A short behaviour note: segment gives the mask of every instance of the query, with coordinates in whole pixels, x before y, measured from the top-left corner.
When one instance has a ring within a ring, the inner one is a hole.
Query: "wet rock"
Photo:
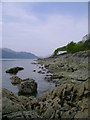
[[[20,84],[22,80],[22,79],[16,76],[14,76],[9,79],[11,79],[11,83],[15,85],[16,84]]]
[[[19,73],[17,72],[25,69],[22,67],[13,67],[15,68],[11,68],[7,70],[6,69],[6,73],[15,74]]]
[[[42,70],[38,71],[38,73],[43,74],[45,74],[45,71],[40,71]]]
[[[36,80],[30,79],[29,78],[24,80],[19,84],[19,94],[32,94],[33,95],[37,93],[37,83],[34,81]]]
[[[33,70],[33,72],[36,72],[36,70]]]

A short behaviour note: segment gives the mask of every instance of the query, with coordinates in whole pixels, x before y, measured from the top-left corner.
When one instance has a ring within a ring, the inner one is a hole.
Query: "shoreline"
[[[3,89],[3,110],[2,114],[4,119],[6,115],[10,120],[11,120],[14,118],[18,119],[18,114],[22,119],[25,115],[25,118],[42,118],[53,119],[58,118],[56,119],[68,118],[73,120],[76,118],[88,118],[88,96],[90,92],[88,86],[88,56],[87,52],[77,52],[79,53],[71,54],[67,54],[60,56],[60,55],[56,57],[41,59],[37,60],[38,64],[44,65],[48,72],[52,73],[54,75],[48,76],[46,76],[47,78],[50,77],[50,82],[53,82],[53,79],[56,84],[56,86],[42,94],[39,98],[32,97],[32,96],[28,98],[24,96],[20,96],[16,97],[13,93],[5,89]],[[6,109],[6,107],[5,104],[7,100],[8,105]],[[23,111],[23,114],[20,114],[21,111]],[[17,107],[18,109],[20,111],[17,111]],[[41,73],[43,70],[42,68],[42,70]],[[14,101],[14,106],[13,104]],[[8,109],[8,113],[7,111]]]

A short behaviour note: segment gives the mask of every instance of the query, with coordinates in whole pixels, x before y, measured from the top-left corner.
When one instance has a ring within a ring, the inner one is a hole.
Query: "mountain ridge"
[[[11,59],[34,59],[39,58],[37,56],[32,53],[28,52],[24,52],[24,51],[17,52],[11,49],[6,48],[2,48],[2,50],[0,47],[0,54],[2,54],[2,58],[6,59],[4,58]],[[1,57],[1,56],[0,55],[0,57]]]

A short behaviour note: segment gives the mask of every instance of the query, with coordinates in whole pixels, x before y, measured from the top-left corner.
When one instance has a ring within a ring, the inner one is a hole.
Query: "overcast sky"
[[[2,33],[3,33],[2,37],[3,43],[3,47],[12,49],[18,51],[24,51],[31,52],[37,55],[38,56],[47,56],[53,53],[54,50],[58,47],[65,45],[71,41],[73,40],[73,41],[77,42],[82,39],[83,36],[88,33],[88,3],[83,2],[79,3],[69,3],[71,2],[65,3],[27,3],[23,2],[25,3],[3,3],[2,8],[2,12],[3,18],[2,16],[3,26]]]

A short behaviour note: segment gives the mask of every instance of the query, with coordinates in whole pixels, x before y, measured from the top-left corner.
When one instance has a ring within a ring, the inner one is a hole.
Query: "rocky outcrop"
[[[19,119],[24,119],[37,118],[41,118],[36,112],[30,109],[28,111],[27,106],[26,108],[28,101],[30,104],[30,99],[24,96],[20,96],[18,97],[14,94],[8,90],[7,89],[3,89],[2,94],[3,95],[2,98],[3,96],[2,101],[3,99],[2,104],[2,118],[6,120],[8,119],[11,120],[15,120],[21,118]]]
[[[66,54],[60,55],[53,57],[43,59],[39,59],[38,62],[40,64],[44,64],[45,68],[49,70],[49,72],[53,74],[52,76],[47,76],[47,74],[45,79],[49,81],[55,82],[55,80],[57,84],[63,84],[60,81],[66,80],[66,83],[68,79],[72,81],[70,82],[83,82],[87,80],[88,80],[88,52],[90,51],[82,51],[72,54],[68,53]]]
[[[7,70],[6,69],[6,73],[15,74],[19,73],[17,72],[25,69],[22,67],[13,67],[15,68],[11,68]]]
[[[19,87],[19,94],[32,94],[30,95],[38,93],[37,92],[37,82],[36,84],[35,80],[29,78],[27,79],[22,80],[21,84],[20,82],[18,89]]]
[[[68,118],[72,119],[77,118],[86,118],[88,117],[88,96],[84,94],[86,93],[86,88],[87,87],[85,87],[87,83],[87,82],[82,83],[84,84],[78,84],[68,83],[68,84],[66,83],[56,87],[56,88],[51,90],[48,92],[47,92],[40,97],[39,100],[40,102],[41,100],[44,112],[42,114],[42,110],[41,112],[43,117],[44,115],[44,118]],[[88,89],[88,94],[89,96],[90,91]],[[82,117],[82,113],[83,115],[83,117]]]
[[[60,119],[65,118],[72,119],[72,120],[76,118],[88,118],[88,96],[90,92],[87,86],[87,82],[89,81],[87,81],[82,84],[80,83],[65,83],[56,87],[55,88],[50,90],[46,92],[40,97],[38,98],[32,97],[18,96],[18,97],[16,96],[11,92],[5,89],[3,89],[3,117],[12,118],[16,118],[20,117],[22,118],[24,117],[29,118],[29,114],[31,118],[38,118],[55,119]]]
[[[11,79],[11,83],[15,85],[20,84],[22,80],[22,79],[17,76],[14,76],[9,79]]]
[[[46,79],[50,80],[51,81],[56,82],[56,87],[46,92],[38,98],[32,97],[17,96],[15,95],[11,92],[5,89],[3,89],[4,93],[3,91],[3,118],[15,119],[20,118],[25,118],[25,119],[29,118],[33,118],[56,119],[60,119],[67,118],[73,120],[79,118],[88,118],[88,99],[90,96],[90,90],[88,86],[88,79],[89,81],[88,74],[88,56],[87,52],[78,52],[80,53],[70,54],[66,54],[50,58],[44,59],[40,59],[37,61],[43,65],[43,63],[48,70],[48,71],[53,74],[49,75],[47,73]],[[34,89],[36,92],[36,88],[37,86],[33,80],[29,79],[24,79],[26,80],[21,81],[19,88],[20,91],[25,93],[27,92],[31,92],[31,89],[34,93]],[[6,104],[7,102],[7,106]],[[16,105],[16,109],[15,107]]]
[[[14,85],[17,85],[19,90],[18,94],[21,95],[21,94],[26,95],[36,95],[37,91],[37,82],[36,84],[35,80],[31,79],[32,78],[22,79],[17,76],[14,76],[9,79],[11,79],[11,83]]]

